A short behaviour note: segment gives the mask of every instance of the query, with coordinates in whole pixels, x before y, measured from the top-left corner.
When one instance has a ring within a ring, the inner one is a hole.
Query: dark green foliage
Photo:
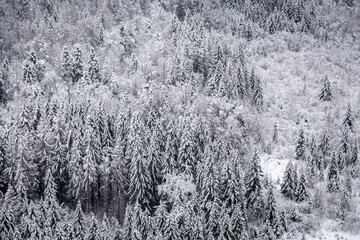
[[[66,46],[65,46],[63,50],[62,56],[61,67],[61,77],[63,81],[67,83],[71,83],[74,77],[73,75],[74,71],[73,66],[73,61],[70,56],[70,55]]]
[[[301,174],[300,179],[297,190],[296,195],[296,201],[301,202],[309,199],[309,196],[307,190],[306,184],[306,180],[304,174]]]
[[[330,165],[328,173],[327,182],[327,191],[331,193],[339,191],[339,175],[338,166],[336,158],[335,153],[333,153],[332,156]]]
[[[281,184],[281,193],[285,196],[292,200],[295,198],[296,194],[296,179],[294,179],[294,168],[291,162],[289,162],[285,171],[282,183]]]
[[[88,72],[91,83],[99,84],[101,81],[100,73],[100,69],[98,60],[96,56],[95,50],[93,47],[91,50],[89,62],[88,63],[89,67]]]
[[[83,70],[82,52],[80,48],[78,47],[77,46],[73,53],[73,67],[72,65],[73,73],[72,72],[73,79],[73,83],[77,83],[83,76],[84,75]]]
[[[246,176],[245,185],[246,189],[245,196],[247,199],[247,203],[246,205],[248,209],[253,208],[258,201],[261,201],[262,183],[262,178],[263,174],[260,165],[260,160],[256,151],[250,163],[250,165]]]
[[[348,109],[345,115],[345,117],[342,124],[346,127],[350,129],[351,132],[353,132],[353,128],[355,124],[355,118],[353,116],[350,105],[349,103],[348,108]]]
[[[304,159],[305,155],[304,157],[305,151],[305,141],[304,132],[301,128],[299,135],[299,138],[296,145],[295,154],[295,159]]]
[[[328,78],[327,74],[322,80],[322,84],[323,84],[319,97],[321,101],[331,101],[333,98],[332,91],[331,87],[330,82],[328,79]]]

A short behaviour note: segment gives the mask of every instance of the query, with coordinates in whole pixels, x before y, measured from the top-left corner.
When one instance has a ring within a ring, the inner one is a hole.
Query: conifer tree
[[[6,90],[4,85],[4,81],[1,77],[0,80],[0,104],[6,104],[7,100],[7,97]]]
[[[100,73],[100,69],[98,61],[94,48],[91,49],[91,50],[89,62],[88,63],[89,67],[88,72],[90,80],[92,83],[99,84],[101,81]]]
[[[81,203],[82,202],[78,201],[76,208],[71,217],[71,226],[70,235],[71,239],[75,239],[84,240],[86,239],[86,231],[87,233],[85,217],[81,208]]]
[[[321,101],[331,101],[333,98],[332,91],[330,83],[329,79],[328,81],[328,76],[326,75],[322,80],[322,88],[319,97]]]
[[[211,148],[210,146],[207,146],[205,152],[204,166],[203,173],[203,179],[201,191],[201,196],[202,204],[209,212],[210,208],[206,205],[214,201],[218,196],[220,192],[219,185],[219,177],[215,164],[214,159]]]
[[[162,183],[163,179],[162,172],[162,161],[163,153],[161,148],[161,144],[163,143],[162,137],[159,129],[159,125],[153,129],[153,130],[152,134],[148,148],[147,159],[150,177],[150,184],[153,188],[152,193],[152,205],[157,205],[158,200],[157,187],[158,185]]]
[[[358,164],[358,145],[356,141],[355,142],[351,155],[350,162],[351,175],[354,176],[356,175],[356,168]]]
[[[163,175],[170,172],[170,174],[174,173],[177,167],[176,156],[177,158],[177,145],[176,132],[175,125],[173,120],[171,120],[167,128],[167,135],[165,147],[164,157],[165,161],[164,160]]]
[[[26,82],[30,84],[36,82],[37,78],[37,73],[35,67],[35,65],[31,62],[27,60],[26,59],[24,63],[23,74],[23,78],[24,82]]]
[[[206,224],[206,230],[207,236],[210,240],[212,238],[217,239],[219,238],[221,229],[221,221],[220,217],[221,211],[220,200],[216,195],[214,199],[214,200],[210,202],[208,202],[208,208],[209,210],[207,219]]]
[[[305,142],[304,131],[301,129],[300,131],[299,138],[297,142],[296,148],[295,150],[296,154],[295,155],[295,159],[302,159],[304,158],[305,150]]]
[[[95,240],[99,239],[98,232],[99,227],[98,226],[98,222],[93,213],[92,211],[91,213],[88,225],[89,226],[86,237],[89,240]]]
[[[304,174],[301,174],[300,180],[299,183],[296,194],[296,201],[301,202],[309,199],[309,196],[307,192],[306,185],[306,180]]]
[[[64,81],[66,83],[70,83],[72,82],[74,77],[73,75],[74,71],[73,66],[73,62],[66,46],[65,46],[63,50],[61,62],[61,75],[62,81]]]
[[[284,175],[283,180],[281,184],[281,192],[282,194],[290,199],[294,199],[296,191],[295,185],[294,182],[294,170],[293,166],[291,162],[289,162],[286,168]]]
[[[330,137],[327,129],[325,129],[322,133],[320,138],[320,142],[318,146],[320,150],[324,157],[325,156],[329,156],[330,154]]]
[[[129,137],[129,141],[131,149],[129,152],[131,158],[130,167],[130,180],[128,196],[131,203],[140,202],[141,206],[146,207],[150,207],[150,202],[152,198],[152,193],[151,178],[145,153],[145,143],[143,138],[144,134],[144,129],[143,122],[139,114],[135,114],[131,120],[130,127]]]
[[[83,70],[82,52],[80,48],[78,47],[77,46],[73,53],[73,67],[72,65],[73,72],[72,77],[73,75],[73,83],[77,83],[83,76],[84,75]]]
[[[218,91],[220,82],[224,75],[223,63],[220,61],[218,61],[214,72],[210,78],[207,85],[207,91],[209,95],[212,95],[217,93]]]
[[[86,150],[85,151],[85,155],[83,161],[83,177],[82,175],[83,183],[82,181],[84,192],[86,192],[86,200],[87,198],[86,211],[90,212],[91,208],[92,190],[94,185],[97,180],[96,178],[98,169],[97,164],[97,160],[98,162],[99,155],[98,151],[99,151],[98,145],[96,142],[97,140],[92,130],[89,130]]]
[[[278,133],[277,124],[275,123],[273,131],[273,139],[272,137],[273,143],[277,143],[278,141]]]
[[[257,110],[259,111],[263,109],[264,102],[263,95],[263,91],[261,85],[261,83],[259,77],[255,77],[255,82],[251,104],[256,107]]]
[[[237,90],[237,95],[241,98],[239,99],[243,99],[245,98],[249,95],[248,91],[246,87],[246,80],[242,71],[240,67],[237,69],[236,77],[235,78],[237,82],[237,86],[236,84]]]
[[[50,200],[49,209],[47,209],[47,215],[45,221],[46,221],[45,224],[46,228],[50,230],[51,233],[50,236],[55,236],[58,228],[59,228],[62,221],[63,221],[63,217],[60,211],[61,210],[56,199],[52,199]]]
[[[272,228],[272,229],[276,229],[277,222],[277,218],[276,203],[273,192],[273,188],[271,184],[269,187],[267,199],[265,206],[264,213],[265,211],[265,223],[269,224]]]
[[[39,239],[43,238],[44,233],[43,233],[38,224],[38,220],[37,217],[39,214],[33,202],[31,201],[29,205],[27,207],[27,213],[23,215],[21,219],[20,232],[23,239]]]
[[[338,166],[336,158],[335,153],[333,153],[332,156],[327,179],[328,177],[327,189],[329,193],[337,192],[339,189],[339,179]]]
[[[15,235],[15,233],[17,229],[16,225],[15,218],[12,212],[12,209],[3,205],[0,209],[0,239],[13,239]]]
[[[220,234],[219,239],[223,239],[225,240],[229,239],[234,239],[235,237],[233,231],[232,233],[232,228],[230,220],[229,212],[228,207],[227,209],[224,203],[221,208],[221,212],[220,217],[221,221],[220,222]]]
[[[180,239],[180,234],[178,226],[177,216],[175,214],[169,213],[164,226],[164,234],[163,232],[164,239],[173,240]]]
[[[346,127],[350,129],[351,132],[353,132],[353,128],[355,124],[355,118],[354,118],[352,113],[350,104],[348,104],[348,109],[345,115],[345,117],[342,124]]]
[[[260,166],[260,160],[258,156],[258,153],[255,151],[254,155],[250,162],[249,168],[247,172],[246,181],[246,186],[245,184],[246,190],[245,196],[247,199],[247,203],[246,205],[247,209],[253,208],[255,206],[256,202],[261,201],[262,183],[262,179],[263,173]]]
[[[179,149],[178,158],[178,162],[180,166],[182,172],[186,172],[184,173],[189,174],[192,176],[195,176],[195,166],[196,162],[195,155],[196,157],[195,148],[194,137],[193,130],[191,126],[190,116],[185,116],[183,123],[183,126],[181,139]]]
[[[232,231],[236,240],[249,240],[248,226],[246,214],[244,207],[241,203],[238,203],[233,207],[234,209],[231,216],[231,221]]]

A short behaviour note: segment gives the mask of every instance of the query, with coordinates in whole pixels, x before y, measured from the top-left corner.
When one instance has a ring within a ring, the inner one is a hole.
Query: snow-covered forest
[[[342,239],[360,239],[360,166],[358,154],[360,138],[360,2],[356,0],[0,0],[0,239],[50,239],[159,240]]]

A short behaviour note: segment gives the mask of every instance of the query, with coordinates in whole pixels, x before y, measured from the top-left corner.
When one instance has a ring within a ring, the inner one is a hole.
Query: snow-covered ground
[[[304,239],[313,240],[358,240],[360,239],[360,235],[359,234],[355,234],[347,233],[339,231],[334,231],[333,229],[336,224],[333,220],[328,220],[324,222],[323,223],[315,234],[311,235],[307,235],[305,236],[306,238]]]

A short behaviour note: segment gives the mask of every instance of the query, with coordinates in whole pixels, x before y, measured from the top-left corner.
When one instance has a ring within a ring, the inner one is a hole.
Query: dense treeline
[[[329,28],[316,9],[323,4],[312,1],[161,1],[105,1],[40,1],[5,1],[0,6],[1,20],[10,32],[8,38],[3,39],[5,27],[0,29],[1,51],[6,57],[0,71],[1,130],[0,135],[0,239],[275,239],[310,231],[313,216],[319,215],[356,225],[353,184],[359,177],[356,117],[349,104],[342,120],[337,120],[342,129],[330,131],[326,126],[319,136],[311,134],[299,126],[298,142],[285,144],[295,145],[294,156],[289,162],[281,179],[275,182],[261,169],[267,159],[261,159],[262,154],[271,152],[279,143],[281,125],[276,123],[269,139],[261,128],[259,117],[270,108],[262,89],[266,79],[262,79],[246,57],[246,45],[256,37],[283,31],[293,33],[310,34],[327,41]],[[337,100],[328,76],[324,76],[316,98],[320,105]],[[340,5],[354,6],[352,1],[335,2]],[[78,26],[77,33],[71,36],[72,25]],[[38,40],[43,34],[47,39]]]

